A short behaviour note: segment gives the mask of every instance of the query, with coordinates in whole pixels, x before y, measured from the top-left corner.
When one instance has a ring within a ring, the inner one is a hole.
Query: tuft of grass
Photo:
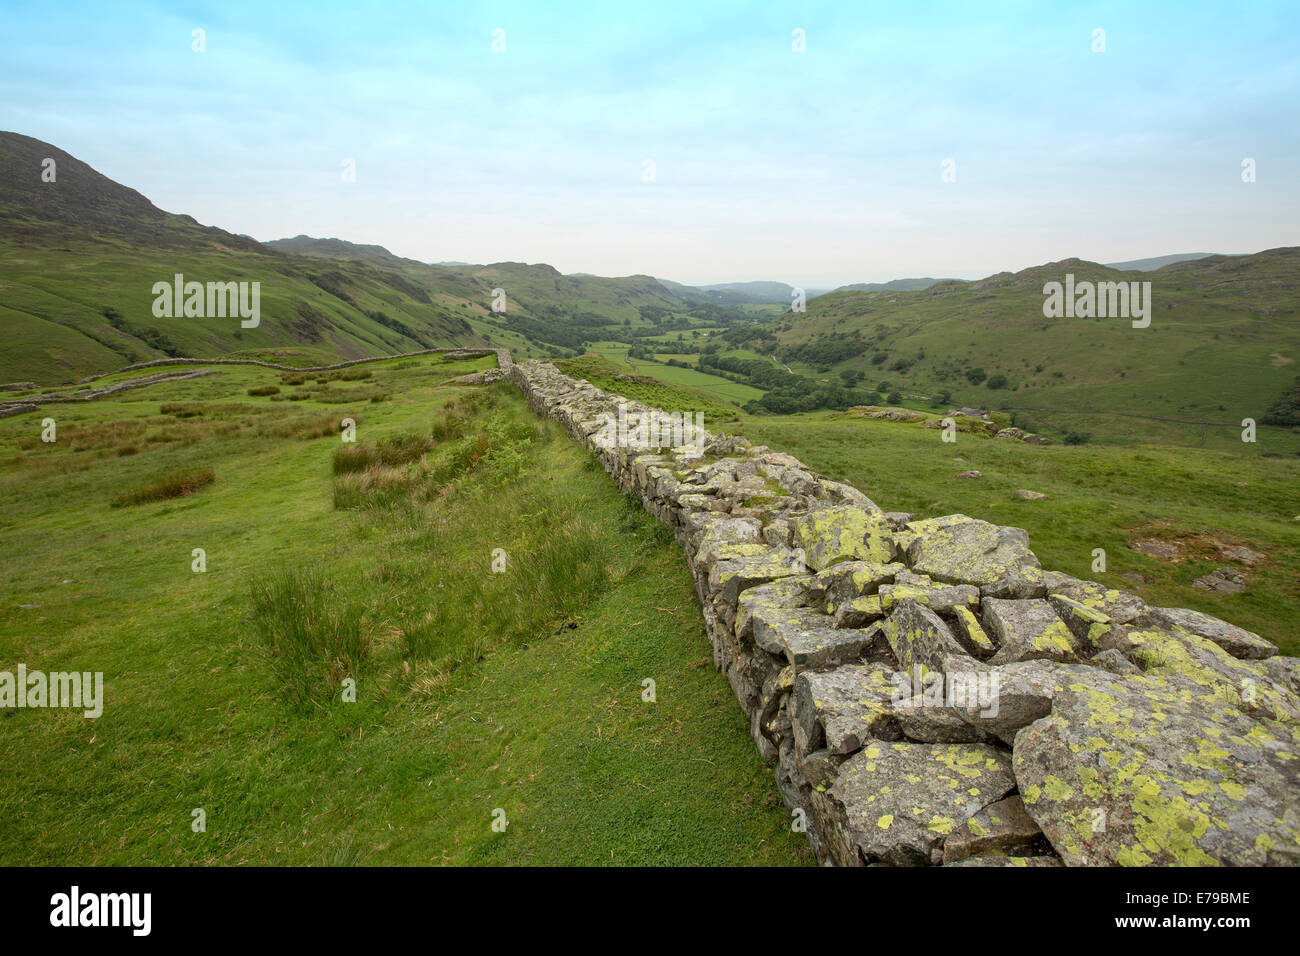
[[[489,573],[485,563],[445,559],[435,560],[430,571],[437,581],[438,599],[409,615],[399,626],[403,656],[408,660],[425,662],[444,675],[477,663],[484,654],[501,645],[521,646],[550,634],[557,625],[576,616],[611,585],[611,565],[617,563],[607,526],[576,513],[576,503],[557,494],[529,494],[525,501],[509,500],[509,492],[498,491],[493,497],[476,499],[489,514],[502,517],[524,511],[535,515],[536,524],[517,545],[509,549],[505,573]],[[456,523],[474,521],[474,512],[464,512]],[[456,532],[461,538],[474,533],[467,527]]]
[[[251,396],[267,396],[278,395],[281,391],[278,386],[268,385],[266,386],[258,386],[247,389],[247,394]]]
[[[422,482],[426,473],[408,468],[390,467],[380,464],[372,464],[362,470],[349,471],[337,475],[334,483],[333,502],[335,509],[356,509],[366,507],[379,507],[391,505]]]
[[[212,467],[171,472],[137,488],[120,493],[111,500],[112,507],[116,508],[188,496],[215,481],[215,474]]]
[[[378,467],[394,468],[420,459],[433,447],[433,441],[429,437],[411,433],[404,433],[381,440],[378,444],[346,444],[335,450],[333,458],[333,474],[338,475],[361,472]]]
[[[330,586],[318,570],[287,567],[262,580],[255,580],[250,587],[251,620],[267,651],[281,694],[296,707],[325,700],[346,677],[358,677],[367,658],[370,643],[362,627],[363,607],[350,593]]]
[[[257,434],[264,437],[310,439],[340,435],[343,418],[350,418],[357,424],[362,423],[362,417],[354,413],[345,413],[339,415],[327,414],[293,418],[286,421],[281,421],[258,428]]]

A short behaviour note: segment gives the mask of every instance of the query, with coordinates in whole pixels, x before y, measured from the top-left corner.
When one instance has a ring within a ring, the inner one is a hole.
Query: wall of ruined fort
[[[730,681],[762,757],[774,765],[778,789],[822,861],[841,864],[1020,865],[1296,864],[1300,857],[1300,663],[1255,634],[1195,611],[1150,607],[1138,596],[1042,569],[1024,531],[956,515],[925,518],[885,511],[858,489],[823,477],[788,455],[729,436],[704,433],[692,445],[631,448],[635,426],[657,411],[567,377],[547,362],[519,362],[498,351],[502,367],[476,379],[513,381],[537,413],[556,421],[673,532],[685,551],[717,668]],[[610,435],[621,406],[632,435]]]

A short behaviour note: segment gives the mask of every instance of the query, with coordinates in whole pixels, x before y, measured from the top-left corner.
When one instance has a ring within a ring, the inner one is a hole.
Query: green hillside
[[[588,342],[614,340],[628,343],[674,330],[727,327],[752,321],[753,313],[711,302],[708,294],[643,276],[615,278],[563,275],[549,265],[514,263],[439,267],[397,257],[382,248],[301,236],[267,245],[160,210],[139,193],[112,181],[57,147],[17,133],[0,132],[0,380],[58,384],[152,358],[274,354],[279,360],[311,364],[452,345],[499,345],[521,356],[578,355]],[[155,282],[171,282],[178,272],[189,282],[260,282],[261,320],[257,328],[243,328],[236,317],[158,317],[153,314]],[[54,182],[42,181],[45,158],[56,161]],[[496,289],[505,290],[505,311],[493,310]]]
[[[1241,419],[1263,421],[1296,380],[1300,355],[1300,248],[1291,247],[1238,257],[1215,256],[1173,264],[1151,272],[1120,272],[1076,258],[973,282],[943,281],[921,291],[834,292],[809,301],[806,314],[787,314],[762,325],[724,333],[725,345],[750,347],[818,380],[839,382],[846,376],[874,390],[885,384],[907,403],[969,405],[1016,412],[1017,425],[1058,435],[1073,431],[1116,440],[1139,438],[1222,447],[1240,446]],[[1063,280],[1068,272],[1078,281],[1150,281],[1153,307],[1149,328],[1135,328],[1125,318],[1045,318],[1043,284]]]

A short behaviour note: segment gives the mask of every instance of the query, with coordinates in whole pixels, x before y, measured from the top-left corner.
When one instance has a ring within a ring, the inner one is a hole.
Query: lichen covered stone
[[[856,505],[839,505],[810,511],[794,518],[791,522],[795,545],[805,551],[807,565],[817,572],[838,563],[856,560],[883,564],[890,562],[894,555],[894,542],[892,529],[882,513],[869,511]]]
[[[1039,560],[1028,548],[1028,534],[1023,529],[999,526],[958,514],[908,523],[908,531],[915,535],[907,550],[907,560],[913,570],[945,583],[975,585],[986,596],[1013,598],[1041,597],[1045,592]]]
[[[941,861],[943,844],[965,821],[1012,791],[1015,785],[1008,753],[983,744],[930,744],[872,742],[840,766],[834,785],[823,791],[813,790],[812,801],[819,814],[831,855],[839,865],[859,865],[880,862],[896,865],[927,865]]]

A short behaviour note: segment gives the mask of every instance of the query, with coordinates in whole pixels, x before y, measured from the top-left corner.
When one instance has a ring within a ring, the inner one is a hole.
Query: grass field
[[[103,671],[106,702],[96,721],[66,710],[4,710],[0,735],[0,864],[421,864],[425,863],[806,864],[813,858],[789,821],[725,681],[714,672],[685,566],[670,537],[553,427],[534,418],[513,389],[446,386],[445,381],[488,364],[424,358],[376,363],[367,378],[316,381],[256,368],[227,368],[205,378],[144,388],[107,400],[0,420],[0,669]],[[215,479],[186,495],[112,507],[114,498],[209,468]],[[337,423],[346,415],[358,420],[356,446],[340,443]],[[40,419],[56,418],[58,441],[40,443]],[[506,572],[489,572],[497,548],[505,551]],[[206,571],[192,570],[194,548],[205,549]],[[645,679],[655,680],[656,702],[642,701]],[[206,831],[193,830],[196,809],[206,813]]]
[[[594,343],[589,353],[599,355],[615,364],[625,366],[640,375],[655,379],[669,385],[681,386],[739,406],[763,395],[761,390],[723,377],[685,368],[663,364],[669,358],[674,357],[678,353],[666,353],[660,356],[664,361],[648,361],[629,357],[627,344],[614,342]],[[680,357],[693,359],[696,355],[683,353]]]

